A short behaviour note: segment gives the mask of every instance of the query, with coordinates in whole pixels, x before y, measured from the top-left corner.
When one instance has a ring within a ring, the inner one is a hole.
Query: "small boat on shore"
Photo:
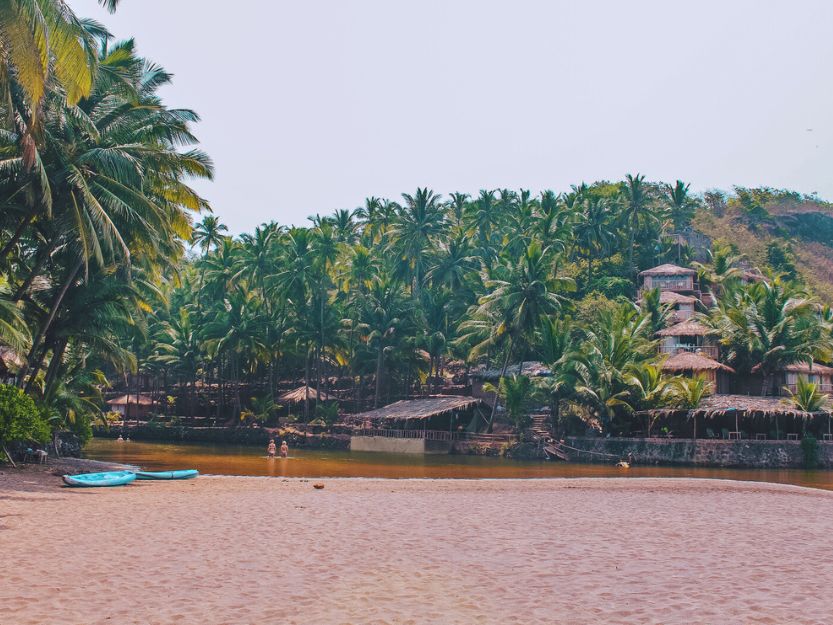
[[[132,471],[123,470],[125,471],[116,471],[70,475],[63,475],[62,478],[67,485],[75,487],[101,487],[125,485],[133,482],[136,478],[136,474]]]
[[[198,476],[200,471],[193,469],[189,469],[187,470],[159,471],[160,472],[138,471],[136,473],[136,477],[141,480],[173,480],[190,479]]]

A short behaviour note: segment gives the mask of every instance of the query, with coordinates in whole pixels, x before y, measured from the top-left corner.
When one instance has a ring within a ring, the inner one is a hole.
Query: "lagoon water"
[[[107,439],[92,439],[85,449],[85,456],[93,459],[137,465],[147,470],[168,470],[180,468],[195,468],[206,474],[252,476],[295,477],[434,478],[466,478],[470,479],[501,478],[661,477],[678,478],[709,478],[780,483],[833,490],[833,471],[787,469],[773,470],[654,466],[634,466],[629,469],[621,469],[614,466],[509,460],[500,458],[453,455],[415,455],[291,449],[289,459],[267,458],[263,449],[249,446],[134,442],[118,442]]]

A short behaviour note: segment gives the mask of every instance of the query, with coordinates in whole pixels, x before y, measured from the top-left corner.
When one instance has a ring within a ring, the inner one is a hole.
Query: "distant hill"
[[[833,205],[816,197],[789,191],[765,188],[751,189],[736,187],[734,196],[726,197],[718,193],[706,194],[708,206],[698,210],[692,222],[694,229],[712,238],[715,242],[732,244],[755,265],[793,274],[824,302],[833,304]]]

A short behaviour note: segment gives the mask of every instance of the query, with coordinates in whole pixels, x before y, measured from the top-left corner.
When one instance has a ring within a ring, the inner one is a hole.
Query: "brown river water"
[[[138,465],[146,470],[164,470],[194,468],[205,474],[249,476],[300,477],[428,478],[464,478],[468,479],[505,478],[655,477],[678,478],[706,478],[779,483],[833,490],[833,471],[786,469],[732,469],[660,466],[634,466],[627,470],[608,465],[595,465],[540,461],[520,461],[477,456],[364,453],[344,451],[310,450],[291,449],[289,458],[267,458],[263,450],[249,446],[132,442],[121,442],[105,439],[92,439],[85,449],[85,456],[92,459]]]

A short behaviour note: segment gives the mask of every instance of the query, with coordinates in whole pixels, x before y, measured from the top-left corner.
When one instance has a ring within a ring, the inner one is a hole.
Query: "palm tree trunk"
[[[384,354],[382,345],[380,342],[377,352],[376,379],[375,382],[376,384],[375,389],[374,408],[378,408],[379,406],[383,369],[383,360]]]
[[[59,308],[66,294],[78,273],[83,265],[83,259],[80,259],[73,268],[59,291],[54,298],[47,318],[33,341],[28,357],[19,371],[17,385],[22,388],[31,363],[41,344],[56,316]],[[37,369],[32,373],[33,378],[40,366],[36,363]]]
[[[487,431],[490,434],[493,430],[493,423],[498,403],[498,395],[500,382],[503,378],[507,370],[513,349],[514,338],[510,338],[507,354],[502,367],[493,399],[493,405],[490,414]]]
[[[305,422],[309,422],[309,410],[310,400],[309,393],[310,371],[310,352],[309,345],[307,343],[305,353],[305,365],[304,384],[305,388],[304,409],[304,414]]]
[[[46,373],[44,383],[44,395],[48,397],[56,380],[58,371],[59,371],[63,356],[68,343],[68,338],[61,338],[53,349],[53,354]]]

